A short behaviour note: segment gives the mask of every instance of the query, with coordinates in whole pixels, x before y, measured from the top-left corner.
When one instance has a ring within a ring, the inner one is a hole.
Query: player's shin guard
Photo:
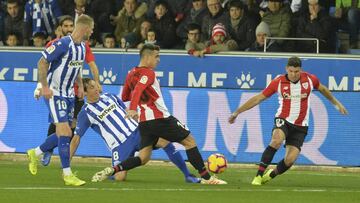
[[[40,148],[42,152],[46,152],[51,151],[56,147],[58,146],[58,141],[59,143],[57,135],[54,132],[52,135],[48,136],[44,143],[40,145]]]
[[[114,173],[111,175],[113,175],[118,172],[121,171],[125,171],[135,168],[139,166],[141,166],[141,161],[140,157],[131,157],[129,158],[123,162],[115,166],[114,167]]]
[[[199,173],[203,179],[209,180],[210,178],[210,176],[204,164],[204,162],[200,153],[197,147],[196,147],[186,150],[186,153],[189,161],[196,170],[198,170]]]
[[[292,165],[288,166],[285,163],[283,158],[277,165],[276,169],[271,172],[270,177],[273,178],[277,176],[278,175],[282,174],[288,170]]]
[[[174,144],[170,143],[165,147],[163,148],[167,155],[171,161],[172,162],[181,170],[185,177],[189,176],[190,174],[190,173],[180,152],[175,150]]]
[[[70,167],[70,137],[66,136],[59,136],[59,140],[58,145],[59,154],[62,166],[63,170],[64,168],[64,173],[65,175],[69,175],[70,174],[65,174],[65,169],[69,169]],[[71,172],[70,170],[69,172]]]
[[[263,153],[261,159],[261,163],[260,161],[259,166],[256,177],[257,175],[263,176],[264,172],[268,166],[271,162],[277,150],[277,149],[274,148],[270,146],[268,146]]]

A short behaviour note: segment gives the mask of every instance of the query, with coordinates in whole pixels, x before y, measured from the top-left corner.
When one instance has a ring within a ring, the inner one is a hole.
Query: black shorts
[[[171,116],[167,118],[156,119],[148,121],[140,122],[139,125],[140,134],[141,138],[140,149],[141,149],[150,145],[155,145],[160,137],[171,142],[180,142],[186,138],[190,133],[190,132],[186,126],[184,125],[174,117],[172,116]]]
[[[305,138],[307,134],[308,128],[307,126],[298,126],[290,123],[284,119],[280,118],[275,118],[274,121],[274,125],[273,130],[277,129],[281,129],[284,132],[285,136],[285,145],[289,145],[297,147],[300,151],[305,139]]]
[[[82,107],[84,104],[84,100],[80,100],[77,96],[75,96],[75,100],[74,113],[74,119],[77,119],[77,117],[82,108]]]

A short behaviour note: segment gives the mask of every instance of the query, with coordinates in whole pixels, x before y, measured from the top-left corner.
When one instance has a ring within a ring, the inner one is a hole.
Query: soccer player
[[[80,71],[82,70],[86,52],[84,40],[88,39],[92,33],[94,28],[94,22],[92,18],[86,15],[81,15],[77,21],[74,30],[70,36],[65,36],[47,48],[42,53],[43,57],[38,61],[39,76],[38,80],[42,83],[41,94],[44,98],[50,112],[49,121],[56,124],[56,136],[51,136],[46,139],[45,143],[42,144],[43,148],[49,148],[49,145],[54,143],[53,139],[58,139],[58,146],[60,158],[63,170],[63,178],[66,185],[72,185],[77,186],[84,185],[86,182],[79,179],[72,173],[70,166],[70,141],[72,134],[71,128],[69,124],[72,121],[74,108],[74,83],[77,79],[78,87],[78,97],[83,98],[84,91]],[[29,161],[29,170],[31,174],[37,175],[37,164],[38,156],[44,152],[39,148],[27,150]]]
[[[95,81],[88,78],[84,78],[83,81],[85,96],[87,97],[87,101],[78,115],[78,123],[72,140],[70,146],[71,157],[73,156],[80,142],[80,139],[90,127],[102,137],[112,154],[112,164],[115,166],[129,157],[134,156],[135,152],[139,151],[140,137],[137,121],[125,118],[126,114],[126,105],[115,95],[107,93],[100,95],[99,88]],[[156,147],[162,147],[170,159],[183,173],[185,177],[185,181],[191,183],[199,183],[200,179],[190,174],[182,157],[180,152],[176,151],[174,145],[165,140],[161,139],[156,143]],[[125,180],[127,172],[125,171],[114,174],[114,179],[120,181]]]
[[[86,51],[85,60],[86,62],[89,66],[94,79],[100,87],[101,88],[100,82],[99,79],[99,73],[98,68],[95,62],[95,58],[90,48],[89,43],[87,40],[85,44]],[[74,29],[74,18],[68,15],[65,15],[60,18],[59,25],[61,27],[62,35],[63,36],[71,35]],[[73,132],[76,126],[77,116],[82,107],[84,103],[84,101],[77,96],[77,86],[75,82],[75,100],[74,117],[71,126]],[[51,156],[54,150],[50,150],[45,152],[41,161],[42,165],[47,166],[50,162]],[[39,82],[34,92],[34,96],[37,100],[40,96],[41,83]],[[48,136],[52,135],[55,131],[55,125],[54,123],[50,123],[48,129]],[[57,38],[47,43],[46,47],[50,47],[53,43],[59,40],[59,38]]]
[[[229,124],[234,123],[238,115],[248,110],[257,105],[277,92],[280,106],[275,116],[271,142],[262,155],[258,170],[256,175],[252,182],[252,185],[262,185],[279,175],[287,171],[295,162],[300,152],[306,135],[307,135],[311,94],[312,90],[316,89],[330,101],[340,113],[344,115],[348,113],[346,109],[331,93],[325,86],[321,84],[316,76],[302,71],[301,64],[301,60],[297,57],[292,57],[288,59],[286,70],[287,73],[276,78],[259,94],[251,98],[233,112],[229,118]],[[275,169],[270,169],[264,174],[267,167],[271,162],[275,154],[282,144],[285,139],[286,152],[285,157],[277,165]]]
[[[154,144],[161,138],[173,142],[177,142],[181,144],[185,147],[187,156],[189,161],[192,165],[199,173],[202,178],[201,181],[202,184],[226,184],[228,183],[213,176],[210,176],[205,166],[201,155],[194,139],[187,127],[170,114],[165,104],[161,93],[160,86],[156,77],[153,69],[156,68],[160,60],[159,55],[160,48],[152,44],[145,44],[140,51],[140,61],[139,65],[131,70],[127,75],[122,94],[122,101],[130,101],[130,105],[126,117],[139,120],[139,128],[141,138],[139,156],[130,158],[113,167],[108,167],[101,171],[96,173],[93,177],[93,182],[101,181],[114,174],[120,171],[126,171],[145,164],[149,161]],[[137,108],[140,107],[140,116],[138,115]]]

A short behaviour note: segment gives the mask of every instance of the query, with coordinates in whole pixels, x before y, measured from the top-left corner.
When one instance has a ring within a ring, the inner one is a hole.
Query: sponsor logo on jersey
[[[73,60],[69,62],[69,67],[76,68],[82,68],[83,66],[84,61],[83,63],[83,61]]]
[[[45,51],[49,54],[50,54],[55,51],[56,47],[53,45],[49,46],[48,49],[47,47]]]
[[[304,82],[306,83],[302,83],[302,85],[304,89],[308,89],[309,84],[307,83],[309,82]]]
[[[115,104],[111,104],[111,105],[104,109],[97,117],[101,120],[102,120],[113,111],[116,109],[116,105]]]
[[[148,79],[148,77],[144,75],[144,76],[141,77],[140,82],[140,83],[145,84],[147,83]]]
[[[291,95],[288,93],[284,92],[282,96],[283,96],[284,99],[303,99],[308,97],[308,94],[306,93],[301,94]]]

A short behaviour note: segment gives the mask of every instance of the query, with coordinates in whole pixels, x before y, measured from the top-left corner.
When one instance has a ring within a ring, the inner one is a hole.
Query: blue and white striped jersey
[[[116,95],[107,93],[102,95],[101,94],[99,101],[95,103],[86,103],[82,108],[77,118],[78,122],[75,130],[75,134],[81,137],[85,134],[86,130],[90,127],[97,133],[99,134],[106,143],[109,149],[111,150],[118,146],[126,141],[129,136],[138,128],[138,124],[135,120],[131,119],[125,119],[126,112],[125,111],[126,107],[124,104]]]
[[[71,36],[65,36],[51,45],[42,52],[43,57],[50,63],[47,76],[47,80],[49,87],[53,92],[54,96],[70,97],[74,97],[74,83],[80,72],[81,75],[81,71],[83,67],[86,51],[84,42],[81,42],[81,44],[75,44]]]

